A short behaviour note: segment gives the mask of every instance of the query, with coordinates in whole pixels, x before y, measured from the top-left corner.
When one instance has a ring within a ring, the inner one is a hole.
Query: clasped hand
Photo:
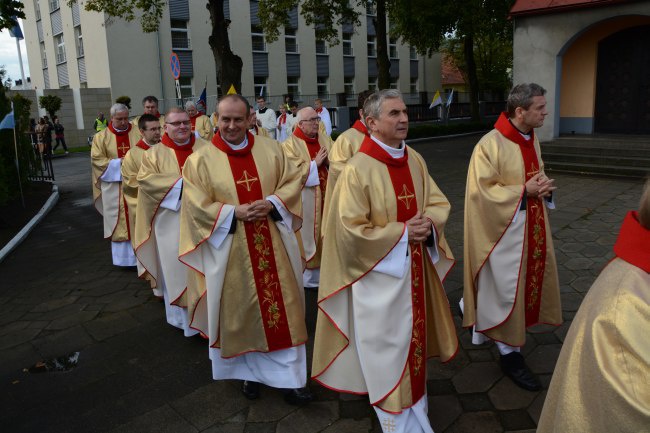
[[[408,233],[408,241],[411,243],[416,243],[423,242],[427,240],[431,233],[431,223],[428,219],[424,218],[419,211],[417,214],[406,222]]]
[[[558,188],[554,185],[554,179],[549,179],[544,173],[540,172],[527,181],[525,185],[527,194],[529,197],[533,197],[542,198],[549,197],[553,191]]]
[[[314,159],[317,165],[317,167],[320,167],[323,163],[327,161],[327,159],[328,153],[326,148],[322,147],[321,147]]]
[[[251,203],[239,205],[235,206],[235,216],[237,220],[246,221],[254,221],[266,219],[266,218],[273,208],[273,206],[270,201],[266,200],[257,200]]]

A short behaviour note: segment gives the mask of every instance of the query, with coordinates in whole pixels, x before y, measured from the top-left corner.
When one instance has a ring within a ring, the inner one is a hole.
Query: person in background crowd
[[[266,102],[264,97],[259,96],[256,101],[258,106],[258,110],[256,112],[256,116],[258,121],[258,125],[266,130],[267,134],[270,138],[276,138],[276,115],[275,111],[267,107],[266,106]]]
[[[64,127],[59,123],[59,118],[55,116],[54,119],[54,128],[56,144],[53,149],[53,153],[57,149],[60,144],[63,147],[65,154],[69,154],[67,146],[65,142],[64,131]]]

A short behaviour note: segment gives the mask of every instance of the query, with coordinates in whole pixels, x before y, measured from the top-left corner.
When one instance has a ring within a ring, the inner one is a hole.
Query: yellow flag
[[[436,92],[429,107],[430,109],[435,107],[435,106],[443,104],[442,103],[442,99],[439,91],[436,91]]]
[[[233,84],[232,83],[227,93],[228,95],[235,94],[237,93],[235,88]]]

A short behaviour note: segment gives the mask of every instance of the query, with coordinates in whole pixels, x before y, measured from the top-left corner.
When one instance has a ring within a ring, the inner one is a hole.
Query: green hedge
[[[434,123],[410,124],[407,139],[412,139],[434,137],[459,134],[471,132],[486,131],[492,129],[492,124],[477,122],[459,122],[446,125]],[[332,140],[336,140],[340,132],[333,132],[331,136]]]

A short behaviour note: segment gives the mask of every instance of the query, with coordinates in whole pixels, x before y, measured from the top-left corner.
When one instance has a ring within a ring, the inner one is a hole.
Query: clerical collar
[[[149,144],[143,137],[142,141],[144,144],[150,147],[153,145],[151,144]]]
[[[174,144],[178,146],[184,146],[190,144],[191,140],[191,135],[189,139],[188,137],[188,140],[182,143],[177,142],[173,140]]]
[[[266,107],[258,109],[258,112],[262,114],[264,114],[268,107]]]
[[[240,150],[246,148],[248,145],[248,138],[246,134],[243,141],[243,142],[237,145],[235,145],[227,141],[221,137],[224,143],[226,143],[231,149],[236,150]]]
[[[525,133],[518,129],[514,124],[510,118],[508,118],[508,120],[511,125],[524,139],[529,140],[530,140],[531,136],[531,132]],[[532,132],[532,129],[531,130]]]
[[[394,148],[385,144],[381,141],[375,137],[371,135],[370,138],[375,142],[390,155],[393,159],[402,158],[404,155],[405,145],[404,141],[401,142],[399,148]]]
[[[124,132],[128,130],[128,125],[127,128],[123,129],[119,129],[114,126],[115,125],[111,123],[112,126],[115,131],[120,132]]]

